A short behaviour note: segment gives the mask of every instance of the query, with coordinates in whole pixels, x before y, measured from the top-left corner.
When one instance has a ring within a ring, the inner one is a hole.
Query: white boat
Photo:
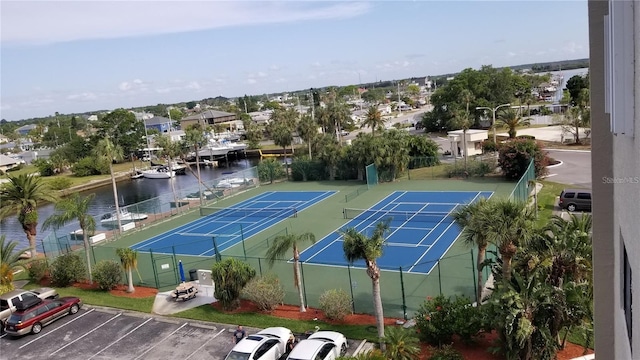
[[[198,151],[198,156],[202,157],[206,157],[221,156],[226,154],[233,149],[232,148],[214,140],[209,140],[208,144]]]
[[[227,142],[225,145],[231,148],[233,152],[234,151],[240,151],[247,150],[245,149],[249,146],[247,144],[240,142]]]
[[[137,213],[133,213],[129,212],[126,208],[120,208],[120,222],[125,223],[135,221],[140,221],[144,220],[148,218],[148,214]],[[101,218],[100,222],[103,224],[117,224],[118,220],[116,211],[110,213],[104,214]]]
[[[130,178],[133,179],[139,179],[143,177],[143,175],[142,171],[138,170],[134,170],[136,171],[132,171],[131,175],[130,173]]]
[[[215,187],[218,188],[236,188],[242,185],[246,185],[250,180],[241,178],[227,178],[221,180],[216,183]]]
[[[169,171],[168,167],[164,166],[159,166],[161,167],[158,167],[146,170],[142,170],[142,173],[145,178],[154,179],[169,179],[174,177],[175,175],[175,171]]]

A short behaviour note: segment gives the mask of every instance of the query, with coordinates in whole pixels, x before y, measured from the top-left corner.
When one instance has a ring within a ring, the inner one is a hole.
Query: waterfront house
[[[232,113],[214,110],[208,110],[198,114],[193,115],[185,117],[181,121],[181,128],[184,129],[188,128],[190,126],[198,123],[204,126],[218,124],[237,120],[236,119],[236,115]]]

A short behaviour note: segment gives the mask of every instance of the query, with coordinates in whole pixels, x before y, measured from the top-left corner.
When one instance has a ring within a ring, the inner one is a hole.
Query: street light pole
[[[497,145],[497,139],[495,126],[496,118],[496,113],[498,109],[502,107],[511,106],[511,105],[512,104],[508,103],[506,104],[502,104],[494,108],[486,107],[476,107],[476,110],[488,110],[492,111],[492,122],[493,140],[495,145]]]

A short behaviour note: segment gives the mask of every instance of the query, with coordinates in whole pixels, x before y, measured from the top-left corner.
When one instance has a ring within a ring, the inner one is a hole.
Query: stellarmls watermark
[[[607,184],[640,184],[640,177],[636,176],[637,177],[633,177],[629,176],[630,177],[602,177],[602,183]]]

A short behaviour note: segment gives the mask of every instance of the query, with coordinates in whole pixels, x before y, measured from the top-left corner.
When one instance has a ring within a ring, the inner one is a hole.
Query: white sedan
[[[288,355],[287,360],[333,360],[345,354],[348,346],[346,337],[342,334],[338,332],[328,331],[318,331],[310,336],[306,339],[299,342]]]
[[[258,333],[250,335],[238,342],[225,358],[225,360],[278,360],[285,352],[286,341],[293,335],[290,329],[282,327],[272,327],[259,331]]]

